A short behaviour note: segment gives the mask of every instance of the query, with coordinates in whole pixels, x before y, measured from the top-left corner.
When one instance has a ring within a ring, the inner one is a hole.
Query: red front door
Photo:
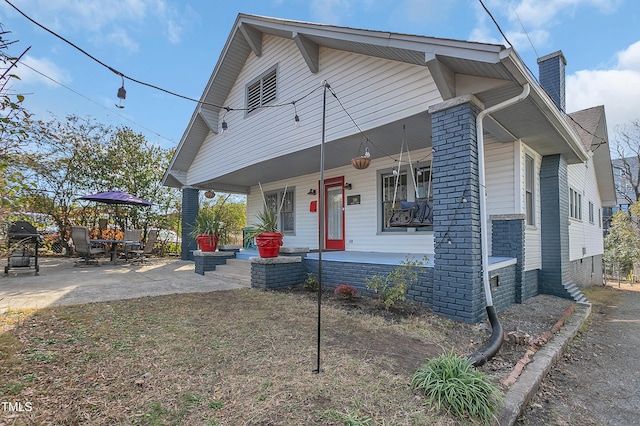
[[[325,179],[325,209],[324,213],[325,227],[325,248],[329,250],[345,250],[345,231],[344,208],[344,176],[339,178]]]

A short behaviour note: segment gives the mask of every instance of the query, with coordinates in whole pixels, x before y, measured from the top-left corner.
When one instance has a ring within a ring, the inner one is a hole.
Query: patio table
[[[133,241],[120,240],[110,239],[96,239],[94,240],[90,240],[91,243],[108,244],[110,245],[109,251],[110,255],[111,263],[116,265],[117,261],[117,247],[122,244],[129,243],[133,243]]]

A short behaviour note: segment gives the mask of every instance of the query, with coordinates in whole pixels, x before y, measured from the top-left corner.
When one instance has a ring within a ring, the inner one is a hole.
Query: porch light
[[[312,188],[312,189],[309,190],[307,194],[308,195],[310,195],[315,196],[316,194],[316,190]]]
[[[345,183],[343,187],[344,189],[351,190],[352,188],[352,184],[350,183]]]

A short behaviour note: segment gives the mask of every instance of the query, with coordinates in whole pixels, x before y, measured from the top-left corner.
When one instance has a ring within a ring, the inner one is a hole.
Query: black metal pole
[[[317,326],[317,369],[313,372],[317,374],[321,372],[321,309],[322,287],[322,255],[324,246],[325,220],[324,206],[325,202],[324,167],[325,154],[324,150],[326,121],[326,95],[329,85],[327,81],[323,81],[324,90],[323,95],[322,130],[322,136],[320,148],[320,175],[318,217],[318,287]]]

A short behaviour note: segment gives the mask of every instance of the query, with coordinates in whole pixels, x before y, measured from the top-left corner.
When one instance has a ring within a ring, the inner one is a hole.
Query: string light
[[[300,125],[300,119],[297,113],[296,102],[297,101],[292,101],[292,104],[294,108],[294,124],[295,128],[298,128]]]

